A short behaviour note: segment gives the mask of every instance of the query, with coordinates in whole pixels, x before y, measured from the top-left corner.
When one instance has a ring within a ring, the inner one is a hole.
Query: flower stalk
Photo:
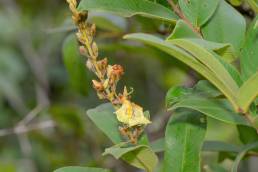
[[[124,70],[122,66],[117,64],[113,65],[108,64],[108,58],[99,59],[98,47],[96,41],[95,43],[94,38],[96,31],[96,24],[90,24],[86,22],[88,15],[85,11],[81,12],[77,10],[77,0],[67,0],[70,9],[72,13],[72,18],[78,30],[76,34],[77,38],[80,43],[79,49],[81,54],[87,57],[86,67],[97,76],[97,79],[92,81],[93,88],[95,89],[99,98],[108,100],[114,107],[116,111],[115,113],[119,122],[122,124],[119,128],[120,134],[127,138],[128,138],[131,143],[136,144],[139,137],[142,133],[146,125],[150,123],[149,119],[145,116],[143,112],[143,108],[138,105],[130,101],[131,96],[129,95],[133,92],[128,93],[127,87],[124,87],[123,93],[117,93],[117,86],[118,82],[121,78],[124,73]]]

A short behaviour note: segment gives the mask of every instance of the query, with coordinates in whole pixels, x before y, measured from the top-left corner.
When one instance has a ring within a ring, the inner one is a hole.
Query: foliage
[[[196,172],[201,171],[201,153],[207,129],[207,122],[206,117],[213,118],[222,122],[238,126],[240,132],[246,127],[252,128],[256,129],[256,111],[252,111],[251,107],[257,108],[254,102],[258,94],[257,86],[258,84],[257,71],[255,63],[257,58],[256,54],[255,44],[257,37],[257,28],[253,28],[258,19],[255,17],[246,37],[246,22],[243,16],[236,11],[233,7],[223,0],[213,1],[190,0],[188,1],[180,0],[176,3],[170,0],[168,2],[175,14],[169,10],[167,5],[163,6],[158,3],[143,0],[133,1],[100,1],[83,0],[78,7],[81,12],[86,11],[106,11],[118,14],[124,17],[130,17],[135,15],[139,15],[161,20],[175,26],[171,35],[166,39],[158,37],[152,34],[135,33],[126,35],[125,39],[136,40],[157,48],[189,66],[200,74],[209,81],[198,84],[193,88],[173,87],[168,91],[166,98],[167,109],[174,112],[172,118],[167,122],[164,143],[160,142],[156,143],[155,149],[159,151],[160,144],[164,144],[164,159],[162,165],[161,171]],[[151,148],[140,145],[139,142],[137,146],[124,144],[116,128],[119,124],[112,115],[115,110],[108,108],[108,105],[102,105],[88,112],[91,118],[94,122],[114,143],[119,144],[105,150],[104,155],[109,154],[121,159],[136,167],[144,169],[146,171],[155,171],[155,165],[152,153],[149,155],[135,153],[135,150],[142,148],[151,152]],[[256,147],[256,143],[249,143],[249,145],[243,145],[232,167],[232,171],[237,171],[241,158],[245,156],[246,152]],[[124,111],[120,110],[116,112],[118,121],[125,122],[120,116],[128,114],[129,109]],[[233,61],[240,61],[241,65],[240,71],[235,67]],[[101,116],[109,117],[103,122]],[[139,165],[134,164],[135,160],[139,160]],[[124,103],[121,108],[129,108]],[[241,3],[233,1],[234,6]],[[127,123],[129,131],[131,126]],[[74,1],[68,1],[71,5]],[[227,148],[224,152],[230,152]],[[122,130],[122,135],[126,131]],[[210,147],[217,146],[211,144]],[[120,146],[128,145],[124,148]],[[130,157],[128,162],[128,153]]]
[[[0,171],[35,171],[80,172],[137,171],[138,169],[150,172],[187,172],[246,171],[250,157],[258,155],[258,98],[258,45],[258,2],[254,0],[96,0],[67,0],[68,4],[48,0],[28,5],[27,1],[15,2],[0,2],[1,7],[0,26],[1,30],[0,59],[0,103],[2,115],[0,119],[0,137],[5,138],[0,141],[1,151]],[[100,105],[97,98],[109,101]],[[44,34],[38,34],[43,22]],[[53,23],[48,24],[59,27],[46,26],[51,18]],[[5,29],[7,25],[18,30]],[[27,165],[16,165],[22,162],[27,162]],[[44,15],[40,15],[37,11],[44,11]],[[72,13],[68,13],[68,5]]]

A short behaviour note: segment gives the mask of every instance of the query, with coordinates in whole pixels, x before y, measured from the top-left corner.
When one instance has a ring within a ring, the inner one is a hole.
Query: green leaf
[[[255,101],[255,100],[258,95],[258,71],[246,81],[244,83],[241,87],[238,92],[238,101],[242,112],[247,112],[251,103]]]
[[[212,98],[217,97],[222,95],[222,93],[212,85],[209,81],[205,80],[201,80],[196,84],[195,85],[193,89],[193,94],[203,96]]]
[[[179,101],[180,101],[183,96],[188,95],[190,91],[189,90],[189,89],[182,87],[171,87],[168,91],[166,97],[166,107],[170,107],[172,106]]]
[[[221,58],[222,59],[229,63],[233,62],[237,57],[236,53],[232,45],[230,44],[222,43],[218,43],[209,41],[202,39],[187,39],[194,43],[199,45],[207,50],[211,51],[213,54],[213,52],[220,56]]]
[[[251,125],[245,120],[245,118],[239,114],[235,113],[232,109],[227,109],[230,107],[225,100],[218,100],[208,99],[196,97],[186,97],[186,98],[180,101],[171,107],[170,110],[180,108],[187,108],[195,110],[200,112],[210,117],[221,121],[226,123],[233,124],[247,125],[247,126]]]
[[[177,97],[176,98],[175,95],[172,91],[168,91],[168,93],[166,97],[167,103],[169,105],[168,109],[171,110],[175,110],[179,108],[185,108],[190,109],[201,112],[202,113],[210,117],[221,121],[226,123],[233,124],[247,125],[248,126],[250,125],[243,116],[234,112],[230,107],[227,101],[222,99],[215,99],[202,96],[183,93]],[[174,100],[178,100],[171,103],[170,104],[170,100],[173,99],[174,96]],[[173,86],[170,90],[176,90]]]
[[[180,47],[189,52],[199,60],[200,62],[204,64],[213,72],[216,77],[220,79],[224,86],[225,91],[221,90],[231,103],[233,106],[236,111],[238,107],[238,105],[237,99],[235,93],[238,92],[239,87],[228,71],[221,62],[218,58],[208,51],[201,47],[196,44],[195,44],[188,40],[184,39],[176,39],[172,41],[170,41],[170,42]]]
[[[95,125],[109,138],[113,143],[118,144],[122,142],[123,142],[123,140],[119,131],[119,123],[114,112],[115,112],[115,110],[111,103],[107,103],[97,106],[96,108],[90,109],[87,112],[88,117],[92,120]],[[147,145],[149,141],[147,135],[142,135],[139,139],[139,144],[142,144]],[[144,115],[149,117],[149,112],[145,110]]]
[[[223,43],[228,43],[232,44],[235,50],[239,51],[240,46],[245,36],[245,33],[246,25],[244,17],[240,14],[232,7],[223,0],[221,0],[218,8],[211,19],[203,26],[202,31],[204,38],[210,41],[218,42]]]
[[[239,138],[243,144],[247,144],[258,141],[258,135],[256,129],[255,129],[251,127],[240,125],[238,125],[237,128],[239,136]]]
[[[110,172],[110,170],[98,168],[86,167],[68,166],[70,167],[66,167],[60,168],[54,171],[55,172]]]
[[[205,116],[201,115],[200,113],[187,110],[181,111],[183,112],[173,114],[168,123],[166,128],[165,137],[165,144],[164,167],[164,172],[190,172],[188,171],[195,172],[200,172],[200,154],[206,131],[206,121]]]
[[[125,38],[130,39],[139,40],[143,42],[158,48],[159,49],[171,55],[189,66],[198,72],[206,78],[220,90],[231,102],[235,109],[239,108],[238,107],[235,96],[235,92],[233,95],[232,91],[232,88],[229,88],[228,85],[225,85],[225,81],[222,81],[220,77],[216,76],[209,68],[200,62],[195,57],[183,50],[178,47],[171,44],[171,43],[150,35],[146,34],[130,34],[125,36]]]
[[[130,17],[135,15],[139,15],[147,17],[154,18],[170,22],[175,23],[177,17],[173,12],[173,11],[159,4],[152,2],[144,0],[111,0],[113,1],[107,0],[82,0],[79,5],[78,9],[80,10],[97,11],[105,11],[113,13],[120,15],[124,17]]]
[[[94,15],[91,19],[98,28],[103,28],[105,30],[112,32],[119,33],[123,32],[123,28],[118,25],[105,16],[97,15],[95,17]],[[114,20],[116,19],[115,17]]]
[[[171,35],[168,36],[167,41],[172,41],[175,39],[177,39],[184,38],[193,42],[208,50],[214,51],[215,52],[228,62],[232,62],[236,58],[236,54],[231,44],[219,43],[208,41],[203,39],[198,35],[194,32],[192,30],[183,20],[178,20],[174,29]]]
[[[203,151],[216,152],[235,152],[237,153],[241,151],[241,147],[236,145],[231,144],[219,141],[205,141],[202,149]]]
[[[88,83],[86,69],[84,60],[81,55],[80,57],[79,50],[79,45],[76,38],[74,34],[70,34],[65,40],[63,46],[63,60],[66,68],[69,75],[69,80],[71,85],[74,90],[82,94],[87,94]]]
[[[115,110],[114,109],[112,105],[108,103],[109,104],[103,104],[93,109],[88,110],[87,112],[88,116],[101,131],[114,143],[117,144],[121,142],[123,142],[122,141],[118,128],[119,124],[114,113]]]
[[[247,152],[253,149],[258,147],[258,142],[254,142],[256,143],[252,143],[244,146],[244,147],[238,155],[235,160],[232,167],[231,172],[238,172],[238,167],[241,160],[245,155]]]
[[[147,146],[145,145],[139,145],[131,147],[122,147],[119,145],[115,145],[115,146],[108,148],[107,148],[103,154],[103,155],[107,155],[109,154],[113,156],[117,159],[122,159],[127,162],[131,165],[141,169],[147,170],[145,171],[149,172],[153,172],[158,162],[158,159],[154,152]]]
[[[219,3],[219,0],[179,0],[179,5],[184,14],[190,21],[195,27],[199,27],[206,23],[211,17],[214,13]]]
[[[213,152],[233,152],[237,153],[241,151],[241,147],[236,145],[231,144],[219,141],[205,141],[202,148],[202,151]],[[165,141],[165,139],[163,138],[156,140],[155,141],[151,143],[151,147],[154,152],[160,152],[164,151]]]
[[[157,159],[151,149],[150,149],[144,144],[148,143],[148,140],[144,134],[141,138],[140,137],[139,143],[145,145],[141,145],[133,147],[119,147],[124,144],[119,132],[118,128],[119,124],[114,113],[114,109],[112,105],[110,103],[106,104],[103,104],[93,109],[88,110],[87,113],[89,117],[94,123],[113,143],[118,144],[114,146],[105,150],[104,155],[110,154],[114,156],[114,157],[118,159],[121,158],[128,163],[139,168],[145,169],[144,165],[145,167],[149,169],[154,168]],[[150,159],[145,159],[144,156],[151,157]]]
[[[170,36],[168,36],[167,40],[169,40],[181,38],[200,38],[200,36],[195,33],[184,21],[180,19],[181,20],[178,20],[174,29],[173,30],[173,31]]]
[[[217,58],[215,57],[208,51],[196,44],[195,44],[188,40],[184,39],[176,39],[170,42],[184,49],[189,52],[194,56],[200,61],[208,67],[217,77],[217,78],[221,78],[222,81],[227,88],[227,90],[228,90],[226,94],[231,94],[227,96],[228,98],[233,99],[234,95],[234,93],[238,91],[238,86],[234,80],[225,68]],[[231,100],[232,102],[236,100]]]
[[[211,164],[213,165],[209,165],[206,170],[206,172],[227,172],[227,170],[218,164]]]
[[[250,26],[247,32],[246,38],[243,46],[242,49],[240,58],[241,72],[242,75],[244,80],[246,80],[252,75],[258,71],[258,47],[258,27],[255,27],[255,24],[258,20],[258,15],[254,20],[252,24]]]
[[[212,53],[220,62],[228,72],[231,76],[234,81],[235,81],[239,88],[242,85],[243,81],[241,76],[239,72],[236,67],[224,60],[225,58],[222,57],[217,54],[216,54],[212,52]]]

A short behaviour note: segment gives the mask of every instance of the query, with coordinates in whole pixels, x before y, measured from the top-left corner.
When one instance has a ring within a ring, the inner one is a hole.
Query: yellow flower
[[[126,124],[130,127],[138,125],[145,125],[151,123],[144,115],[143,110],[143,108],[133,103],[128,100],[124,100],[122,106],[115,112],[117,116],[118,121],[122,122],[122,123]]]

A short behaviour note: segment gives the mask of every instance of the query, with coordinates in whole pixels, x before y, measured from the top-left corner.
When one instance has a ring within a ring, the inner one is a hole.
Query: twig
[[[41,129],[50,128],[55,126],[54,122],[51,120],[46,121],[35,124],[32,124],[28,125],[28,123],[30,123],[45,107],[46,106],[38,105],[27,114],[22,120],[17,123],[15,127],[6,129],[1,129],[0,132],[0,137],[1,137],[13,134],[17,134],[17,135],[29,132],[29,131]]]
[[[44,107],[40,105],[37,106],[32,110],[19,122],[18,123],[17,125],[25,125],[29,123],[31,121],[42,111]]]
[[[167,1],[170,5],[173,10],[178,16],[179,17],[188,25],[191,29],[201,37],[203,37],[201,32],[199,28],[194,27],[191,23],[185,16],[178,6],[179,5],[177,5],[172,1],[174,0],[167,0]]]
[[[48,120],[48,121],[41,122],[36,124],[32,124],[27,126],[23,125],[17,125],[16,127],[8,129],[1,129],[0,132],[0,137],[6,136],[9,135],[16,134],[18,135],[26,133],[34,130],[38,130],[42,129],[51,128],[55,127],[56,125],[52,120]]]

